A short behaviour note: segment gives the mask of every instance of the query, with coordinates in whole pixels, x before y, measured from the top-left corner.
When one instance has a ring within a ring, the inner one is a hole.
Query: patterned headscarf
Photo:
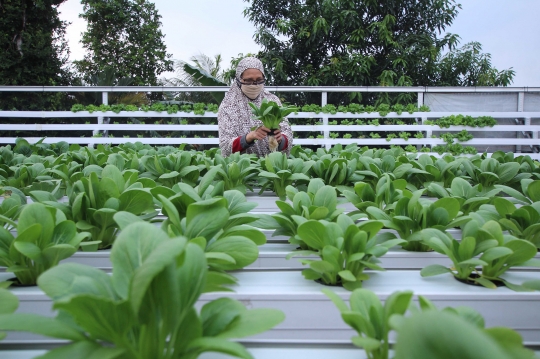
[[[226,94],[219,108],[218,115],[219,139],[220,148],[223,156],[228,156],[231,154],[233,141],[239,136],[243,136],[250,132],[252,127],[257,126],[261,126],[262,122],[253,118],[252,112],[248,103],[250,102],[260,106],[263,99],[276,102],[281,105],[279,98],[264,89],[256,99],[252,100],[243,94],[238,84],[235,80],[230,89]],[[236,79],[239,79],[245,70],[250,69],[256,69],[260,71],[264,74],[264,70],[261,61],[253,57],[248,57],[241,60],[238,65],[236,71]],[[266,137],[265,139],[257,141],[254,145],[246,149],[245,153],[254,153],[260,156],[264,156],[269,153],[268,140]],[[288,154],[292,146],[293,137],[291,128],[286,118],[280,124],[281,132],[288,138],[288,147],[285,152]]]

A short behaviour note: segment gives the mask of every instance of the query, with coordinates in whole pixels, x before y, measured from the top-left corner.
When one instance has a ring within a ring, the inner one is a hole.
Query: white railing
[[[288,118],[299,118],[320,119],[320,125],[292,125],[294,132],[319,132],[323,138],[307,139],[296,138],[294,144],[331,146],[339,143],[344,144],[357,143],[361,145],[435,145],[444,144],[443,139],[430,137],[434,133],[459,131],[465,129],[470,132],[489,132],[495,134],[513,132],[521,135],[516,138],[506,138],[494,136],[489,138],[475,138],[461,144],[493,146],[494,151],[499,145],[524,146],[540,146],[539,134],[540,125],[531,125],[531,119],[540,118],[540,112],[523,112],[523,99],[525,93],[540,93],[540,87],[515,87],[507,88],[485,87],[325,87],[267,86],[266,89],[273,92],[321,92],[321,106],[326,105],[328,92],[401,92],[416,93],[418,105],[422,106],[424,93],[517,93],[516,112],[422,112],[397,114],[392,112],[383,117],[376,112],[359,114],[345,113],[331,114],[302,112],[291,114]],[[0,131],[44,131],[44,138],[47,131],[59,131],[88,130],[96,134],[102,131],[125,131],[126,135],[131,131],[218,131],[218,125],[107,124],[104,120],[121,117],[146,118],[216,118],[217,114],[207,112],[203,115],[183,112],[172,114],[149,111],[133,111],[117,113],[110,111],[105,112],[35,111],[0,111]],[[103,103],[108,105],[108,94],[118,92],[227,92],[229,87],[163,87],[159,86],[119,87],[101,86],[97,87],[45,86],[0,86],[0,92],[101,92]],[[216,132],[216,138],[179,137],[171,138],[157,137],[49,137],[45,139],[46,144],[61,141],[90,145],[99,144],[117,144],[137,141],[147,144],[211,144],[215,145],[219,143]],[[491,116],[497,119],[506,119],[517,120],[515,125],[500,125],[490,128],[473,128],[462,126],[454,126],[444,129],[431,125],[424,125],[424,121],[457,114],[475,116]],[[388,141],[384,138],[330,138],[330,132],[348,132],[351,131],[374,132],[416,131],[425,133],[425,138],[395,139]],[[8,118],[96,118],[96,124],[7,124],[1,123],[1,117]],[[417,125],[329,125],[329,119],[365,119],[388,118],[417,119]],[[0,144],[14,143],[15,137],[0,137]],[[31,142],[37,142],[42,137],[26,138]],[[535,158],[540,158],[539,154],[533,154]]]

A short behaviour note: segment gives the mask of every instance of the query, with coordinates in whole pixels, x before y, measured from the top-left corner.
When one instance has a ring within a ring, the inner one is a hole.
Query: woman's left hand
[[[274,131],[274,136],[277,142],[280,143],[281,143],[282,139],[282,136],[281,131],[282,130],[278,129]]]

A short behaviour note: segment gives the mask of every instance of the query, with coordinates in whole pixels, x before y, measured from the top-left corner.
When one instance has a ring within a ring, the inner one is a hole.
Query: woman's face
[[[264,76],[260,70],[255,69],[251,68],[252,69],[247,69],[242,73],[241,78],[242,82],[252,83],[255,82],[259,82],[263,80],[264,80]]]

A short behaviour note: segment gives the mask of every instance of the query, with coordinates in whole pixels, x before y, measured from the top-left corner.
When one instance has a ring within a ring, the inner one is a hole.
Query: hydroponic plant
[[[306,176],[314,162],[312,161],[303,161],[299,158],[293,159],[288,159],[286,154],[279,152],[273,152],[268,155],[262,160],[265,170],[261,170],[259,174],[261,178],[259,183],[261,187],[260,193],[264,192],[267,188],[272,188],[278,197],[283,201],[286,197],[286,187],[295,183],[298,185],[300,183],[309,181],[310,177]]]
[[[294,112],[298,111],[298,108],[293,106],[280,106],[276,102],[263,99],[260,107],[259,107],[249,101],[249,104],[256,119],[262,122],[263,125],[271,131],[269,135],[268,134],[269,147],[272,152],[276,151],[278,147],[278,143],[275,139],[275,130],[280,130],[280,124],[286,116]]]
[[[298,227],[308,220],[325,220],[329,222],[334,222],[344,210],[337,208],[338,201],[337,192],[335,188],[331,186],[325,186],[323,181],[317,177],[310,180],[306,193],[291,186],[287,186],[287,196],[291,203],[277,199],[276,204],[281,211],[272,215],[280,227],[274,231],[273,236],[284,235],[289,237],[289,242],[297,245],[304,250],[313,250],[297,235]]]
[[[309,268],[302,271],[302,275],[309,280],[315,280],[327,285],[342,285],[345,289],[352,290],[362,286],[362,281],[369,279],[369,275],[363,271],[367,269],[378,270],[385,270],[378,265],[378,258],[386,253],[388,249],[405,241],[401,239],[395,239],[393,235],[389,233],[377,234],[383,225],[377,221],[365,221],[357,224],[345,214],[340,214],[335,223],[322,220],[307,220],[298,227],[298,236],[308,247],[315,249],[300,251],[289,254],[287,258],[300,255],[314,255],[320,257],[320,260],[308,259],[299,260],[304,264],[308,264]]]
[[[94,268],[73,263],[63,264],[43,274],[38,281],[39,286],[54,302],[53,307],[60,312],[54,319],[33,314],[16,313],[0,315],[0,330],[27,331],[67,341],[66,345],[50,350],[47,357],[80,358],[98,357],[103,358],[174,359],[194,359],[204,352],[220,352],[236,357],[249,359],[253,358],[241,344],[230,340],[263,332],[282,322],[285,316],[281,311],[273,309],[247,309],[238,301],[228,298],[219,298],[206,303],[199,311],[194,307],[201,294],[210,291],[223,290],[226,283],[218,273],[209,274],[203,250],[198,244],[189,242],[183,237],[169,238],[166,233],[148,223],[134,223],[121,232],[111,252],[112,276]]]
[[[521,336],[513,330],[505,327],[485,328],[484,318],[472,308],[464,307],[437,309],[433,303],[423,296],[418,296],[419,309],[412,302],[412,291],[395,292],[389,295],[383,303],[372,291],[360,288],[353,291],[348,304],[334,292],[324,288],[323,291],[333,302],[339,310],[343,321],[359,334],[351,338],[353,344],[365,350],[368,359],[390,359],[390,333],[394,330],[397,334],[393,354],[395,359],[415,359],[419,358],[442,359],[535,359],[534,352],[525,348]]]
[[[421,231],[422,241],[439,253],[446,255],[453,263],[452,269],[438,264],[429,265],[423,269],[420,274],[424,277],[437,275],[445,273],[450,273],[463,282],[480,284],[485,287],[495,289],[498,283],[504,283],[508,288],[518,291],[531,290],[527,287],[509,282],[501,276],[509,269],[516,266],[531,266],[540,267],[540,261],[533,259],[537,252],[536,247],[529,242],[504,234],[496,221],[488,221],[481,225],[473,219],[465,225],[462,232],[462,239],[460,243],[448,235],[436,229],[425,229]],[[483,268],[478,271],[478,267]]]
[[[42,273],[55,266],[62,260],[71,256],[78,250],[80,244],[85,238],[90,237],[90,233],[86,232],[77,233],[76,225],[73,221],[67,220],[65,215],[59,210],[36,202],[25,206],[20,215],[16,224],[17,236],[15,237],[6,229],[0,226],[0,266],[5,266],[7,271],[13,273],[20,285],[35,285],[38,278]]]

